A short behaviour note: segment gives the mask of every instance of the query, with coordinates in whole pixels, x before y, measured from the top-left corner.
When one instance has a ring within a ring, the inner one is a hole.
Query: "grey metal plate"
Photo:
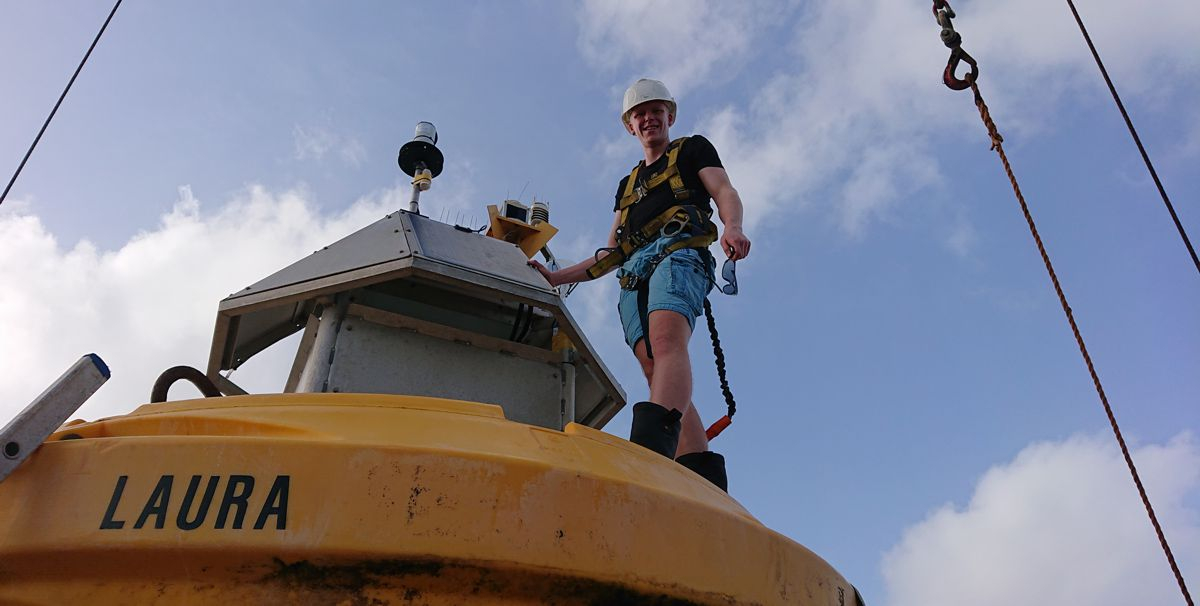
[[[412,226],[416,252],[425,257],[545,291],[548,285],[536,270],[528,265],[528,259],[516,245],[479,234],[461,231],[452,226],[417,215],[406,215]]]
[[[401,213],[396,212],[334,243],[329,245],[240,291],[232,294],[227,300],[241,297],[374,265],[410,256],[411,250],[406,238]]]
[[[229,361],[229,368],[237,368],[252,356],[303,328],[309,308],[304,302],[287,304],[240,316],[236,324],[236,342]]]
[[[348,315],[338,336],[334,361],[330,370],[329,385],[332,391],[418,395],[496,404],[503,407],[507,419],[560,430],[561,369],[549,364],[501,355],[465,344],[436,338],[379,325]]]

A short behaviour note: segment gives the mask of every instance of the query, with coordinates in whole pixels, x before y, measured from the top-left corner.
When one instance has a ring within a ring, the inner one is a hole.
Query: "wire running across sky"
[[[1123,104],[1090,36],[1072,0],[1067,0],[1070,9],[1123,118],[1171,217],[1198,272],[1200,272],[1200,259],[1187,234],[1183,225],[1176,212],[1126,109]]]
[[[117,0],[109,14],[67,84],[47,118],[3,191],[0,195],[0,205],[4,202],[16,181],[71,88],[108,26],[123,0]]]

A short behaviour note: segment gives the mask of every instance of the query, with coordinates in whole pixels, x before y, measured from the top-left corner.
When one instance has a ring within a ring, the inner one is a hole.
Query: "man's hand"
[[[749,238],[745,235],[740,227],[728,227],[724,231],[720,239],[721,247],[729,259],[735,260],[739,260],[748,256],[751,244]]]
[[[530,259],[528,264],[538,270],[552,287],[557,287],[563,282],[557,281],[556,272],[552,271],[537,260]]]

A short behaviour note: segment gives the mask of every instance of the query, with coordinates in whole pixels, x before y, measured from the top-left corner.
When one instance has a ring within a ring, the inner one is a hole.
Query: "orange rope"
[[[1157,536],[1188,606],[1195,606],[1152,506],[1123,437],[1111,406],[1107,398],[1064,293],[1036,227],[1034,220],[1017,182],[1011,166],[1002,146],[1003,141],[973,78],[969,82],[974,95],[974,99],[992,142],[991,148],[997,151],[1041,256],[1085,362],[1127,465]]]

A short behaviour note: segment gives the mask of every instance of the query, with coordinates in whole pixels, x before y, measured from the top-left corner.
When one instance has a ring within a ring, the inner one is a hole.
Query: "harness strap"
[[[673,243],[665,248],[660,253],[650,260],[649,268],[644,276],[629,274],[623,277],[621,287],[627,290],[637,290],[636,302],[640,326],[645,343],[646,354],[649,359],[654,360],[653,352],[649,337],[648,313],[649,291],[651,279],[658,266],[673,252],[687,248],[686,243],[696,238],[691,238],[679,242]],[[709,255],[706,248],[700,248],[707,268]]]
[[[676,161],[686,137],[677,140],[678,144],[673,146],[668,152],[668,167],[663,176],[667,179],[675,197],[678,200],[685,200],[691,197],[691,191],[685,188],[683,181],[676,164]]]
[[[640,161],[632,170],[629,177],[619,205],[619,210],[623,211],[634,204],[637,200],[636,191],[637,177],[642,164]]]
[[[689,198],[692,192],[685,187],[677,165],[678,158],[681,150],[688,137],[682,137],[671,142],[667,152],[667,167],[661,172],[653,175],[644,183],[642,192],[637,192],[637,175],[645,162],[639,162],[632,170],[618,206],[618,210],[624,210],[638,202],[651,190],[668,181],[676,198],[682,200]]]
[[[710,218],[710,214],[697,207],[689,205],[680,205],[672,207],[645,224],[639,232],[628,234],[620,240],[617,247],[608,250],[609,254],[595,263],[586,273],[590,279],[601,277],[625,262],[636,251],[661,236],[672,236],[685,230],[691,230],[694,234],[685,239],[673,243],[664,249],[663,256],[684,248],[706,248],[717,239],[718,232],[717,228]],[[632,291],[634,286],[622,286]]]
[[[644,196],[644,192],[637,189],[637,182],[638,174],[642,164],[640,161],[632,170],[628,178],[624,192],[619,204],[620,215],[618,220],[617,235],[618,242],[625,240],[625,232],[627,229],[629,212],[635,203],[639,201]],[[591,276],[590,271],[588,276],[593,278],[598,276]]]
[[[677,159],[686,137],[673,141],[667,152],[668,162],[664,171],[653,176],[647,182],[645,187],[647,191],[651,190],[659,186],[664,182],[669,182],[674,194],[677,199],[687,199],[690,195],[690,191],[685,188],[677,164]]]
[[[636,291],[636,303],[640,326],[645,344],[646,355],[650,360],[654,359],[652,346],[649,337],[648,309],[650,282],[653,275],[659,265],[673,252],[687,248],[686,244],[695,237],[674,243],[665,248],[660,253],[650,260],[649,269],[644,276],[629,274],[623,277],[621,285],[623,289]],[[709,254],[706,248],[701,248],[702,254],[707,260]]]
[[[649,283],[649,279],[644,279],[637,289],[637,298],[636,303],[647,357],[652,360],[654,359],[651,343],[649,338],[648,315]],[[656,270],[657,264],[654,267]]]

